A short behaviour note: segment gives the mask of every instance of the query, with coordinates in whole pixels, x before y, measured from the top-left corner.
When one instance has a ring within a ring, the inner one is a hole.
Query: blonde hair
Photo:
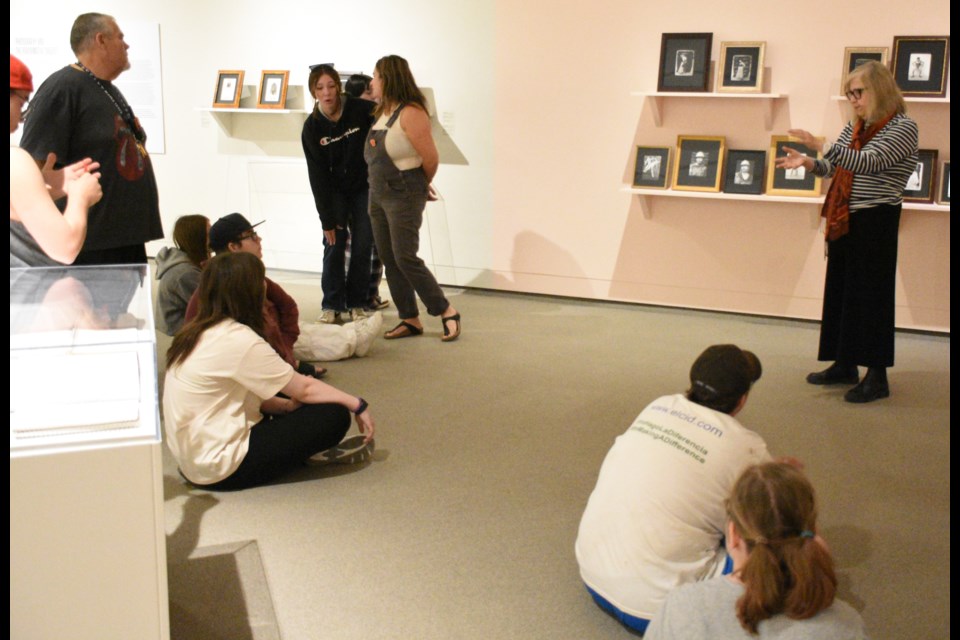
[[[901,92],[894,77],[887,67],[876,61],[868,61],[856,67],[848,76],[843,87],[844,94],[850,90],[851,82],[855,79],[860,79],[866,90],[872,93],[866,120],[874,122],[895,113],[901,115],[906,113],[906,105]]]

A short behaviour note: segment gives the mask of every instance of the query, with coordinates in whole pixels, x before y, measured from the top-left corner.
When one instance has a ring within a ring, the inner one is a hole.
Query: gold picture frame
[[[672,185],[673,190],[712,192],[719,192],[723,176],[723,168],[726,144],[724,136],[693,136],[679,135],[677,141],[677,159],[674,165]]]
[[[840,94],[843,94],[847,76],[858,66],[868,61],[876,61],[887,67],[888,62],[889,47],[846,47],[844,51],[844,59],[840,82]]]
[[[668,147],[637,146],[636,153],[633,187],[659,189],[664,189],[668,188],[670,160],[672,148]]]
[[[242,96],[244,72],[243,70],[219,70],[217,77],[214,98],[212,106],[215,108],[238,108]]]
[[[783,147],[789,147],[818,160],[823,154],[804,145],[791,136],[785,135],[773,135],[771,139],[767,161],[767,172],[766,195],[776,195],[810,197],[819,197],[821,193],[822,178],[802,168],[790,170],[776,167],[776,160],[787,155]]]
[[[262,71],[258,97],[257,108],[268,109],[285,109],[289,75],[289,70],[265,70]]]
[[[766,42],[722,42],[717,66],[718,70],[716,81],[716,92],[761,93],[763,89],[765,46]]]

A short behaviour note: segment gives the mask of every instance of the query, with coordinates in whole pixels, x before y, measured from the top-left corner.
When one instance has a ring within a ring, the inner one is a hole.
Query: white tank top
[[[389,129],[385,137],[385,146],[387,154],[399,170],[408,170],[422,166],[423,161],[414,148],[399,122],[401,115]],[[389,117],[384,113],[371,128],[377,130],[384,130]]]

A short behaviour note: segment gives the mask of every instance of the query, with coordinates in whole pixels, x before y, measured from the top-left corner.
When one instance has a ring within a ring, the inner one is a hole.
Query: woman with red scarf
[[[807,383],[819,385],[847,384],[856,385],[843,396],[847,402],[864,403],[890,396],[886,368],[894,365],[895,286],[899,223],[904,189],[917,163],[918,127],[906,114],[904,99],[889,69],[872,60],[856,68],[847,78],[844,89],[854,115],[834,143],[823,142],[804,130],[789,130],[789,134],[813,150],[822,150],[822,159],[814,159],[785,147],[786,156],[776,160],[778,168],[804,168],[818,176],[833,177],[823,209],[828,257],[818,360],[833,362],[827,369],[807,375]],[[858,366],[868,368],[861,381]]]

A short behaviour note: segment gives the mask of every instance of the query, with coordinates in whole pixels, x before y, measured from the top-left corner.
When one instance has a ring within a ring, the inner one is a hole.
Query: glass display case
[[[161,441],[157,397],[157,369],[149,269],[139,266],[10,269],[10,605],[11,637],[169,640],[169,618]]]
[[[59,451],[160,440],[157,395],[157,367],[149,272],[145,265],[108,267],[62,267],[10,269],[10,457]]]

